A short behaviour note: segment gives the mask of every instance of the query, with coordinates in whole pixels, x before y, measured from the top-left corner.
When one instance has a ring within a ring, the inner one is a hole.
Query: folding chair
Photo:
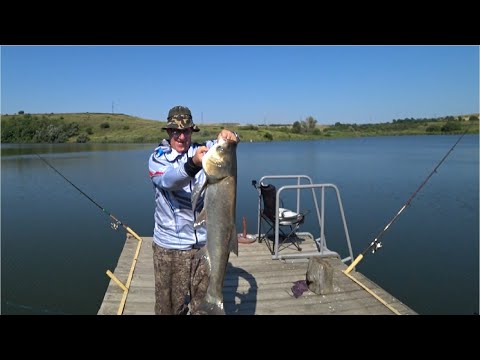
[[[288,247],[288,242],[294,245],[298,251],[302,250],[298,243],[300,239],[295,235],[303,221],[304,223],[305,213],[298,213],[280,206],[278,211],[279,229],[279,251],[282,244],[284,248]],[[261,218],[268,228],[263,237],[266,241],[267,246],[272,254],[274,253],[273,245],[271,246],[269,241],[270,235],[274,240],[275,236],[275,229],[276,189],[274,185],[270,184],[266,185],[260,184],[260,190],[263,201],[263,209],[261,209],[260,214]]]

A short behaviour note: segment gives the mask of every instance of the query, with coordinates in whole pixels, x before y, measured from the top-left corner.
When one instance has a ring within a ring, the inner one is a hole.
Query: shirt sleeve
[[[187,156],[181,157],[174,161],[169,161],[161,148],[157,148],[149,158],[149,175],[154,185],[165,190],[178,190],[190,183],[191,177],[185,170],[185,164],[190,156],[191,158],[199,145],[197,144],[188,149]],[[209,140],[202,144],[210,148],[215,144],[217,144],[217,140]]]
[[[179,166],[174,166],[174,163],[167,160],[164,154],[158,154],[158,152],[154,152],[149,159],[149,175],[154,185],[165,190],[179,190],[188,184],[191,179],[185,171],[184,164],[186,161],[181,158],[175,162]]]

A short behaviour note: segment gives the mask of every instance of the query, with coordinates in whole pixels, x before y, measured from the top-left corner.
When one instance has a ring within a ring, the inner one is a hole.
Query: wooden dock
[[[304,259],[272,260],[265,243],[254,242],[250,244],[239,244],[239,257],[231,254],[224,283],[224,307],[227,315],[284,315],[288,314],[303,315],[321,315],[325,314],[336,315],[394,315],[394,312],[341,272],[348,267],[335,257],[326,259],[334,269],[333,280],[334,287],[333,293],[320,296],[308,290],[296,299],[291,290],[295,281],[305,280],[308,260]],[[154,314],[154,282],[151,237],[144,237],[133,275],[123,311],[123,315]],[[350,274],[402,315],[412,314],[416,313],[359,272],[353,271]],[[138,241],[128,234],[127,239],[114,273],[122,283],[126,285]],[[124,291],[111,279],[98,314],[102,315],[116,315]],[[302,251],[314,251],[315,243],[306,241],[301,244]],[[297,252],[293,246],[281,251],[290,252]]]

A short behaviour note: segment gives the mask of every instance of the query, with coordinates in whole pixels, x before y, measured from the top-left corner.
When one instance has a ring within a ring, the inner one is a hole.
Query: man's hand
[[[239,138],[237,134],[236,133],[226,129],[223,129],[219,134],[217,138],[217,140],[219,140],[223,138],[225,140],[229,140],[234,141],[238,143],[239,142]]]
[[[202,166],[202,159],[204,155],[208,150],[208,147],[204,146],[199,146],[201,147],[198,147],[192,159],[193,163],[197,166]]]

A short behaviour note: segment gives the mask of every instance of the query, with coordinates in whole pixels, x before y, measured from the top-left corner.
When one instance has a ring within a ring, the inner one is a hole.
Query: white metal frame
[[[279,229],[280,223],[278,215],[275,218],[275,243],[274,243],[272,259],[301,258],[308,258],[312,256],[336,256],[341,258],[337,252],[328,249],[325,236],[325,225],[324,221],[325,207],[325,189],[332,189],[335,191],[337,200],[339,207],[342,220],[349,253],[349,256],[342,259],[342,262],[352,261],[353,255],[349,234],[344,212],[339,190],[336,185],[330,183],[318,184],[314,184],[311,178],[306,175],[270,175],[262,177],[259,181],[259,186],[256,188],[259,193],[258,206],[258,223],[257,232],[258,240],[261,241],[261,192],[260,187],[263,182],[268,179],[297,179],[297,185],[283,185],[276,191],[275,214],[279,213],[280,196],[283,191],[297,190],[297,203],[296,212],[300,214],[300,194],[301,190],[310,189],[312,194],[320,230],[320,238],[315,238],[310,232],[297,232],[296,234],[302,236],[307,236],[314,240],[317,246],[317,252],[299,252],[291,254],[279,254],[279,247],[280,243],[279,236]],[[321,208],[319,209],[315,188],[321,189]],[[307,181],[309,184],[301,184],[302,179]]]

